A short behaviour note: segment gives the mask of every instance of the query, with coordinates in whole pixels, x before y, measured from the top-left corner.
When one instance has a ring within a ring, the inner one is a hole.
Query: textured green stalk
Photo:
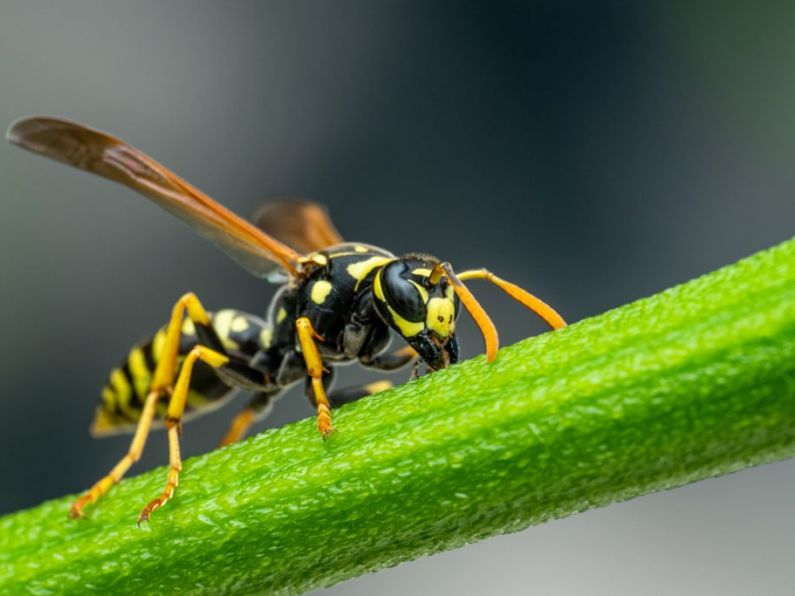
[[[795,454],[795,240],[790,242],[658,295],[504,349],[491,366],[480,357],[340,410],[336,416],[337,433],[323,444],[309,419],[186,462],[177,498],[155,514],[150,529],[139,530],[134,522],[142,504],[162,489],[163,468],[122,483],[80,523],[67,521],[68,497],[0,519],[0,593],[97,590],[151,592],[176,590],[212,593],[297,592],[326,585],[385,566],[583,510]]]

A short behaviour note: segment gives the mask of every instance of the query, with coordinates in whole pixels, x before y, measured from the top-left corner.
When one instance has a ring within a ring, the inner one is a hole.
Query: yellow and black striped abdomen
[[[96,411],[91,430],[94,437],[133,431],[141,413],[155,369],[163,350],[167,328],[163,326],[153,337],[134,346],[123,363],[111,371],[107,384],[102,389],[102,400]],[[261,347],[267,347],[270,341],[270,327],[259,318],[231,309],[225,309],[212,314],[212,324],[224,346],[229,352],[242,357],[250,356]],[[211,367],[200,361],[195,364],[188,396],[185,419],[210,411],[234,393],[233,389],[219,379]],[[182,359],[198,342],[193,322],[187,319],[183,323],[180,339],[178,368]],[[167,405],[164,401],[159,404],[158,419],[165,414]]]

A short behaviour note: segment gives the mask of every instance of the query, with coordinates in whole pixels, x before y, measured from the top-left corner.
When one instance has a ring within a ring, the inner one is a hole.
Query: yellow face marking
[[[411,271],[415,275],[426,277],[430,277],[431,273],[431,270],[427,268],[417,268]]]
[[[355,252],[359,253],[363,253],[368,252],[368,248],[364,246],[360,245],[356,245],[353,247]]]
[[[448,299],[452,301],[454,300],[455,292],[453,287],[450,283],[445,290],[445,294]]]
[[[243,332],[247,330],[249,326],[249,324],[245,317],[238,315],[233,319],[231,324],[230,329],[235,332]]]
[[[319,305],[323,304],[333,288],[332,284],[325,280],[319,280],[314,282],[310,293],[311,300],[315,303]]]
[[[277,311],[276,322],[277,324],[281,323],[286,318],[287,314],[286,310],[282,307]]]
[[[142,348],[133,348],[129,354],[128,359],[129,368],[135,387],[136,393],[140,396],[144,396],[147,394],[151,380],[152,373],[147,367],[144,354]]]
[[[454,305],[453,301],[447,298],[434,297],[427,303],[427,311],[426,324],[428,328],[434,332],[441,338],[447,338],[453,333],[455,328],[454,319]]]
[[[353,263],[347,266],[346,270],[353,278],[357,280],[357,288],[359,283],[375,268],[391,261],[392,259],[380,256],[375,256]]]

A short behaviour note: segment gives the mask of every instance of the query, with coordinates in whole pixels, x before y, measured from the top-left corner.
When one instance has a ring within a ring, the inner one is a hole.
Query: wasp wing
[[[333,224],[325,207],[315,202],[300,199],[288,198],[279,198],[267,202],[254,213],[253,220],[255,225],[266,233],[301,253],[305,254],[320,250],[342,243],[343,239]]]
[[[50,117],[30,117],[15,122],[8,130],[7,137],[10,142],[25,149],[122,184],[140,193],[188,224],[192,228],[215,244],[254,275],[265,277],[277,266],[283,267],[293,276],[296,272],[295,264],[300,255],[221,205],[142,152],[113,136],[74,122]]]

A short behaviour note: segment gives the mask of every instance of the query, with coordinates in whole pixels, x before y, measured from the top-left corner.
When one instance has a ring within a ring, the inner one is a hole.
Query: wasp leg
[[[458,279],[463,281],[470,279],[485,279],[498,287],[505,292],[511,297],[538,315],[553,329],[559,329],[566,326],[566,322],[554,309],[538,298],[522,288],[495,275],[486,269],[478,269],[465,271],[457,274]]]
[[[93,504],[102,496],[109,491],[112,486],[119,482],[132,465],[139,460],[144,448],[156,411],[157,402],[163,396],[163,392],[153,391],[147,397],[133,438],[127,453],[108,474],[93,485],[90,490],[76,500],[72,505],[70,511],[70,517],[74,519],[84,516],[83,510],[86,505]]]
[[[418,357],[417,353],[412,347],[407,345],[396,351],[372,357],[364,358],[360,358],[361,364],[366,367],[386,371],[391,371],[396,370],[416,361]]]
[[[190,292],[183,295],[174,305],[168,326],[162,353],[152,379],[151,390],[157,390],[170,389],[176,376],[177,362],[179,351],[180,332],[184,315],[187,311],[188,318],[198,327],[197,332],[207,333],[215,339],[215,343],[221,344],[211,325],[210,317],[194,293]],[[211,344],[212,348],[224,353],[222,349],[218,349],[215,345]]]
[[[149,519],[152,512],[166,503],[172,496],[178,484],[179,473],[181,469],[181,460],[179,440],[182,416],[184,411],[190,384],[191,375],[196,361],[200,360],[215,368],[220,368],[229,361],[229,357],[204,346],[199,345],[193,348],[185,358],[181,368],[169,403],[165,421],[168,433],[169,447],[169,469],[165,489],[159,497],[151,501],[143,510],[139,518],[138,524]]]
[[[86,505],[93,504],[115,484],[119,482],[132,465],[140,459],[156,412],[157,401],[170,393],[175,374],[179,347],[180,330],[185,311],[198,328],[206,328],[214,334],[210,322],[210,318],[194,293],[186,293],[174,305],[168,327],[163,349],[133,438],[127,453],[107,475],[94,484],[88,492],[77,499],[70,509],[70,517],[75,518],[82,517]]]
[[[229,428],[220,442],[218,447],[222,447],[236,442],[243,438],[252,424],[266,416],[272,408],[272,402],[273,398],[278,392],[269,393],[265,392],[261,392],[254,395],[247,406],[235,416]]]
[[[306,317],[301,317],[296,320],[296,328],[303,356],[310,379],[317,410],[317,429],[325,439],[333,430],[330,406],[323,383],[324,366],[314,339],[321,339],[312,326],[310,320]]]
[[[358,400],[362,398],[376,394],[386,390],[393,386],[392,382],[387,380],[382,380],[367,384],[340,389],[330,392],[328,397],[332,408],[336,408],[341,406]]]

